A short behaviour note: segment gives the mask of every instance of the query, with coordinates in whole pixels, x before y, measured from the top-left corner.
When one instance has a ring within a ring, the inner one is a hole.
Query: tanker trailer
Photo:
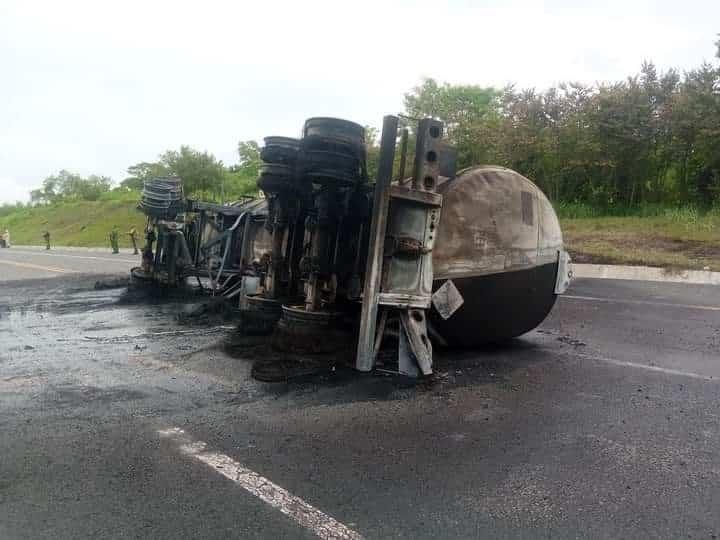
[[[456,151],[445,142],[443,123],[424,117],[411,129],[416,138],[412,175],[404,176],[409,129],[400,132],[399,172],[395,173],[395,155],[398,144],[398,117],[384,118],[376,178],[371,183],[366,166],[364,128],[347,120],[319,117],[306,120],[301,138],[267,137],[261,155],[263,162],[257,184],[265,197],[237,205],[220,205],[188,200],[168,213],[166,192],[147,185],[142,207],[152,220],[143,257],[143,274],[155,277],[167,273],[170,284],[189,276],[210,278],[212,292],[239,303],[242,333],[272,335],[272,347],[289,354],[333,354],[348,357],[355,342],[355,366],[360,372],[375,369],[381,349],[383,369],[396,349],[398,372],[410,375],[432,374],[432,342],[451,347],[471,347],[520,335],[539,325],[552,308],[557,294],[566,291],[570,276],[569,258],[563,248],[560,225],[549,201],[531,181],[503,167],[479,166],[455,172]],[[182,224],[171,218],[184,209]],[[160,187],[177,185],[163,178]],[[154,216],[159,205],[163,219]],[[151,241],[158,239],[154,254]]]
[[[384,118],[378,171],[374,184],[369,184],[364,165],[364,133],[360,125],[340,119],[312,118],[306,122],[301,140],[267,137],[258,185],[265,193],[264,228],[272,234],[272,250],[259,258],[270,262],[260,273],[260,294],[249,295],[241,319],[241,330],[273,334],[273,346],[285,352],[327,353],[341,352],[340,342],[352,343],[352,331],[357,332],[356,369],[367,372],[375,368],[379,350],[386,347],[397,348],[398,372],[411,375],[432,374],[432,341],[450,347],[470,347],[518,336],[536,327],[548,315],[557,295],[565,291],[570,277],[569,258],[564,250],[558,220],[548,200],[531,181],[503,167],[479,166],[456,173],[454,151],[443,139],[443,124],[433,119],[421,119],[415,128],[416,144],[412,176],[404,177],[408,131],[404,130],[400,141],[400,171],[393,181],[398,134],[398,117]],[[242,233],[250,245],[255,232],[248,230]]]
[[[433,256],[434,278],[434,308],[430,314],[432,325],[446,345],[453,347],[470,347],[519,336],[537,327],[549,313],[558,295],[566,291],[571,275],[570,260],[564,249],[560,225],[550,202],[535,184],[515,171],[497,166],[476,166],[462,171],[438,185],[438,191],[443,197],[443,208]]]

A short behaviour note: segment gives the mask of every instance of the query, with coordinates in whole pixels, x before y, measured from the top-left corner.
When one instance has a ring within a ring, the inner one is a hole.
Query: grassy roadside
[[[650,217],[601,217],[560,219],[566,246],[575,262],[640,265],[672,268],[720,270],[720,215],[713,213],[702,215],[691,212],[678,211]]]
[[[642,265],[676,268],[709,269],[720,271],[720,212],[701,214],[690,209],[661,211],[649,216],[607,217],[572,215],[560,219],[566,244],[575,262]],[[43,244],[42,233],[46,228],[51,232],[53,245],[93,247],[109,246],[108,233],[115,223],[124,234],[133,225],[141,232],[145,222],[144,216],[135,209],[135,200],[106,200],[96,202],[80,201],[42,207],[15,209],[0,215],[0,231],[9,228],[13,244]],[[121,247],[130,247],[129,236],[120,234]],[[561,215],[568,210],[560,207]]]
[[[138,231],[141,238],[145,222],[145,216],[135,209],[137,203],[125,201],[77,201],[41,207],[16,209],[0,217],[0,230],[9,229],[12,243],[19,245],[40,245],[44,243],[42,235],[46,229],[50,232],[52,245],[92,247],[109,245],[109,233],[113,225],[117,225],[120,231],[119,243],[121,247],[131,247],[130,238],[125,233],[134,225]]]

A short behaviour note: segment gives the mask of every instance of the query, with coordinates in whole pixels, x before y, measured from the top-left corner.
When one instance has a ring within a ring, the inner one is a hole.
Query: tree
[[[555,201],[585,202],[603,206],[634,206],[641,203],[685,202],[707,206],[720,202],[720,67],[705,63],[681,76],[675,69],[660,73],[652,62],[644,62],[638,74],[619,82],[589,86],[571,82],[543,91],[508,87],[502,90],[470,85],[453,85],[426,79],[405,96],[405,113],[412,118],[430,116],[444,121],[450,142],[457,147],[460,167],[480,163],[493,163],[508,166],[531,178]],[[720,42],[718,38],[716,55],[720,59]]]
[[[60,196],[58,188],[58,179],[54,176],[49,176],[43,182],[42,187],[31,191],[30,195],[32,203],[43,203],[43,204],[55,202]]]
[[[219,193],[224,176],[224,170],[222,162],[217,160],[212,154],[195,150],[187,146],[181,146],[180,151],[168,151],[160,156],[160,163],[165,166],[169,174],[182,178],[184,191],[189,194],[199,192],[201,197],[208,193],[215,195]]]
[[[223,181],[225,177],[225,170],[222,162],[206,151],[202,152],[184,145],[178,150],[169,150],[160,155],[157,162],[140,162],[127,168],[129,176],[120,184],[124,187],[135,189],[141,189],[145,181],[154,177],[163,176],[177,176],[182,179],[184,191],[188,194],[198,193],[202,198],[209,194],[214,198],[221,192]]]
[[[158,176],[165,176],[169,174],[168,168],[165,164],[158,162],[141,162],[130,166],[127,170],[129,176],[122,181],[120,185],[126,188],[140,190],[143,186],[145,181]]]
[[[245,141],[240,141],[238,145],[239,163],[235,167],[236,172],[240,173],[244,177],[257,179],[262,162],[260,156],[260,149],[258,143],[253,140],[249,140]]]
[[[30,191],[31,201],[35,203],[53,203],[62,200],[68,200],[72,199],[94,201],[99,199],[101,195],[111,190],[113,182],[109,177],[92,175],[86,178],[66,170],[61,170],[55,175],[50,176],[45,179],[41,188]]]
[[[470,85],[461,85],[439,84],[434,79],[426,78],[421,84],[405,95],[405,107],[407,115],[414,118],[433,117],[444,122],[448,138],[458,148],[458,162],[461,167],[485,161],[485,157],[490,154],[490,149],[483,143],[488,134],[487,128],[493,125],[499,114],[501,92],[493,88]]]

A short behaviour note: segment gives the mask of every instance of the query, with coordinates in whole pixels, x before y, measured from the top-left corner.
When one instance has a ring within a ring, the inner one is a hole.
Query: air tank
[[[449,347],[473,347],[522,335],[536,327],[546,318],[554,304],[558,292],[563,292],[569,278],[569,260],[564,252],[562,235],[559,222],[550,202],[533,182],[512,170],[496,166],[477,166],[462,171],[439,185],[437,190],[443,197],[442,213],[433,255],[434,291],[451,279],[463,303],[445,320],[436,309],[431,310],[431,320],[435,330]]]

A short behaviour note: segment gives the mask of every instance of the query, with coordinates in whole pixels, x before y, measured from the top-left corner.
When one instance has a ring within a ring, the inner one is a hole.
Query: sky
[[[272,135],[298,136],[304,120],[312,116],[335,116],[378,127],[384,115],[403,111],[403,96],[427,76],[446,82],[500,87],[509,83],[541,90],[562,81],[616,81],[637,72],[643,60],[653,60],[661,70],[673,67],[686,71],[714,58],[716,34],[720,32],[720,2],[716,0],[553,0],[430,1],[366,0],[359,2],[299,0],[219,1],[152,0],[112,2],[97,0],[0,0],[0,202],[27,201],[29,190],[40,186],[44,178],[64,168],[83,175],[98,174],[122,181],[130,164],[155,160],[160,153],[184,144],[211,152],[228,165],[237,162],[237,142]]]

